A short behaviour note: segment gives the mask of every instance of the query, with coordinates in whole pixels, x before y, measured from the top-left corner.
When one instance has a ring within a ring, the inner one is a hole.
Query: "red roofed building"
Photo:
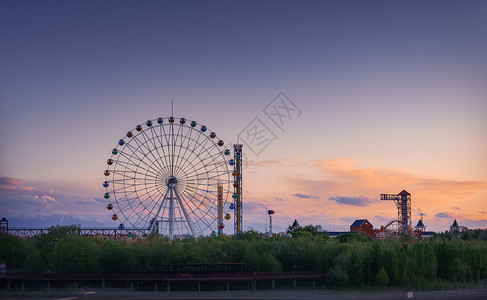
[[[373,225],[366,219],[362,219],[358,220],[355,220],[350,227],[350,232],[363,232],[369,235],[374,236],[376,235],[376,231],[373,229]]]

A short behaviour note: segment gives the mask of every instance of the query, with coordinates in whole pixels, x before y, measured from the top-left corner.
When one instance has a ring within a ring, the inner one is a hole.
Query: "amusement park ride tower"
[[[411,221],[411,194],[404,190],[397,195],[393,194],[381,194],[380,197],[381,200],[393,200],[398,210],[399,234],[411,234],[412,230]]]
[[[223,221],[223,185],[219,183],[218,186],[218,204],[217,217],[218,225],[218,235],[219,235],[223,234],[223,230],[224,226]]]
[[[234,176],[234,192],[233,196],[235,209],[234,212],[234,234],[242,233],[242,144],[234,144],[234,159],[235,163],[234,166],[234,171],[232,175]]]

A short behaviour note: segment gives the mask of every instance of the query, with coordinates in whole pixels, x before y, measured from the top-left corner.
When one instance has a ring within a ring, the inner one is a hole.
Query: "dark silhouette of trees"
[[[314,271],[323,272],[327,287],[334,288],[376,286],[398,286],[418,288],[431,287],[439,287],[446,282],[476,282],[487,278],[487,241],[483,238],[484,231],[480,230],[458,237],[447,234],[439,234],[432,238],[419,241],[410,237],[379,240],[359,234],[346,234],[336,238],[329,238],[319,226],[308,225],[302,228],[293,228],[292,237],[286,236],[265,237],[260,233],[252,231],[232,236],[202,237],[170,241],[164,237],[154,234],[147,238],[138,238],[114,241],[109,239],[97,239],[80,235],[77,226],[61,226],[53,227],[49,234],[24,240],[9,236],[0,238],[0,263],[6,263],[8,271],[40,273],[44,272],[69,273],[126,273],[158,273],[167,271],[164,266],[171,264],[210,263],[245,263],[244,272]]]

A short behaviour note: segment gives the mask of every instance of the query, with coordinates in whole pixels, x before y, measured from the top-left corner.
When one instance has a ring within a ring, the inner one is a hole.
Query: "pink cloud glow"
[[[266,199],[266,204],[274,209],[286,212],[286,222],[291,222],[297,215],[301,218],[300,222],[308,224],[314,221],[326,228],[333,230],[347,230],[349,225],[345,220],[367,218],[376,226],[380,226],[386,220],[397,218],[397,212],[393,202],[376,200],[381,193],[399,193],[404,188],[412,194],[413,223],[418,221],[421,212],[430,230],[445,230],[451,218],[472,220],[471,224],[481,224],[482,216],[477,209],[483,205],[483,193],[487,188],[487,182],[482,181],[460,180],[433,178],[409,173],[399,170],[370,166],[363,166],[359,163],[345,158],[334,159],[314,161],[294,162],[287,160],[285,164],[274,163],[272,172],[279,175],[278,191],[265,188],[266,183],[253,182],[247,187],[251,196],[259,194],[261,199]],[[266,174],[270,171],[265,168],[269,163],[259,164],[257,161],[254,165],[256,174]],[[313,197],[302,197],[298,198],[291,196],[296,194],[313,195]],[[439,214],[444,218],[428,217]],[[309,174],[309,176],[300,176],[296,174]],[[277,199],[290,199],[284,202]],[[298,171],[296,165],[302,166]],[[276,214],[276,220],[280,215]]]

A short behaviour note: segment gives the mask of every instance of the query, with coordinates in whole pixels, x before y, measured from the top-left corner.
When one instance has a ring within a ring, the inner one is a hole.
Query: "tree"
[[[46,267],[46,265],[39,252],[36,248],[30,248],[28,253],[23,263],[22,262],[22,267],[23,271],[31,273],[39,273],[43,272]]]
[[[382,267],[379,271],[376,276],[376,280],[375,281],[378,286],[383,287],[389,284],[389,278],[387,273],[384,267]]]
[[[299,226],[294,228],[291,224],[286,231],[291,234],[294,237],[300,237],[304,235],[307,236],[313,236],[318,237],[329,238],[327,232],[322,229],[321,225],[314,225],[310,224],[303,227]]]
[[[367,242],[371,240],[371,239],[372,238],[364,233],[360,232],[358,233],[345,233],[338,236],[338,239],[340,243],[346,243],[354,241],[363,242]]]
[[[99,256],[99,263],[100,271],[104,273],[130,273],[131,257],[132,249],[127,247],[125,244],[111,240],[101,240],[99,244],[100,249]]]
[[[92,273],[97,273],[99,270],[99,262],[100,250],[96,242],[93,238],[75,235],[70,235],[60,240],[55,247],[53,255],[54,270],[59,273],[71,273],[75,274]]]
[[[349,279],[346,271],[339,265],[338,265],[331,269],[330,269],[326,276],[326,282],[329,288],[339,288],[347,286],[348,284]]]
[[[23,261],[26,255],[27,248],[25,242],[16,237],[12,236],[6,236],[0,238],[0,262],[5,262],[7,266],[7,270],[13,271],[21,267]]]
[[[464,282],[465,278],[468,268],[467,264],[460,259],[461,258],[456,257],[450,264],[449,268],[451,277],[456,283],[457,281]]]

